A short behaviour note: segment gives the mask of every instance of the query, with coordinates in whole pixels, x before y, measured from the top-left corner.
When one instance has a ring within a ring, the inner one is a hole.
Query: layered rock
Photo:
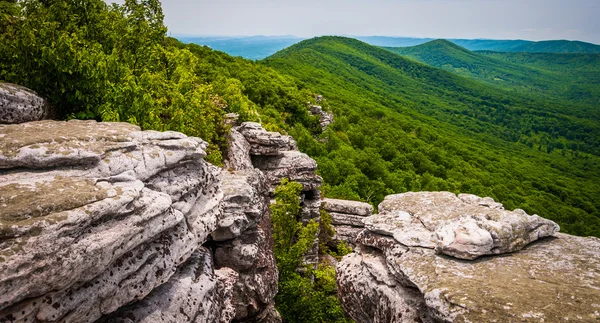
[[[216,268],[230,268],[236,271],[239,277],[233,286],[232,302],[234,309],[233,321],[278,322],[278,315],[274,309],[274,298],[277,292],[278,272],[273,252],[272,224],[270,220],[269,197],[269,186],[263,173],[255,169],[237,171],[224,171],[221,176],[224,194],[224,203],[223,216],[219,223],[219,228],[212,235],[214,241],[212,247],[214,251],[215,262]],[[264,319],[270,315],[276,316],[272,320]]]
[[[272,198],[276,186],[280,184],[282,179],[288,179],[302,184],[303,188],[300,196],[302,208],[300,212],[299,220],[305,224],[312,220],[320,221],[320,214],[321,198],[319,189],[322,183],[321,177],[316,174],[317,165],[316,161],[305,154],[298,151],[296,143],[292,137],[273,132],[268,132],[257,123],[245,122],[239,126],[232,128],[230,138],[231,146],[242,148],[229,151],[226,166],[232,170],[240,170],[247,169],[249,161],[253,167],[263,172],[269,185],[269,193]],[[305,264],[316,264],[318,260],[318,238],[315,236],[315,244],[305,256]]]
[[[53,112],[49,103],[43,98],[33,91],[21,86],[13,84],[0,82],[0,124],[16,124],[25,122],[43,120],[51,117]]]
[[[530,216],[519,210],[510,212],[489,198],[484,199],[470,195],[456,195],[444,192],[432,193],[423,192],[389,196],[379,207],[380,214],[366,219],[366,228],[357,239],[358,247],[338,264],[338,295],[346,312],[357,322],[469,322],[540,321],[553,322],[565,320],[592,321],[599,319],[600,300],[600,239],[575,237],[556,233],[558,227],[550,221],[535,216]],[[488,254],[476,260],[465,261],[459,258],[469,259]],[[549,235],[554,236],[536,240]]]
[[[309,108],[310,112],[312,115],[316,115],[320,117],[320,125],[323,130],[325,130],[327,126],[333,122],[334,117],[332,113],[323,110],[322,106],[317,105],[309,104]]]
[[[277,269],[274,261],[268,204],[269,185],[261,172],[253,169],[230,173],[204,162],[206,142],[174,132],[141,131],[138,127],[123,123],[101,123],[74,120],[67,122],[41,121],[0,127],[0,255],[0,322],[43,322],[47,321],[90,322],[100,319],[106,322],[223,322],[236,321],[276,322],[278,317],[273,308],[273,298],[277,291]]]
[[[331,242],[335,247],[341,240],[353,247],[355,246],[355,241],[358,235],[365,227],[364,219],[373,214],[373,208],[370,204],[356,201],[351,201],[327,198],[323,199],[322,209],[329,213],[332,218],[332,225],[336,232]]]

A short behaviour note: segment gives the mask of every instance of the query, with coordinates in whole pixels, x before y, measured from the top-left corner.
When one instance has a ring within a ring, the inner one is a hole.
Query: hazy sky
[[[165,21],[172,35],[294,35],[304,37],[335,34],[344,35],[370,35],[451,38],[527,39],[531,40],[560,39],[582,40],[600,44],[600,0],[306,0],[298,1],[276,0],[162,0]]]

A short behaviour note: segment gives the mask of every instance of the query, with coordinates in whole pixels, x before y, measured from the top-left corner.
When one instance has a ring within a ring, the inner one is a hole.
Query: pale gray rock
[[[172,132],[139,131],[137,127],[121,123],[103,123],[76,121],[62,122],[40,121],[15,125],[0,126],[0,167],[5,169],[0,182],[0,320],[90,322],[130,302],[142,299],[160,285],[164,284],[217,227],[222,195],[217,178],[220,170],[203,161],[206,143],[199,139]]]
[[[214,240],[219,241],[229,240],[238,237],[245,231],[256,226],[268,211],[268,187],[265,176],[259,170],[253,169],[239,171],[222,171],[220,179],[224,196],[222,204],[222,214],[219,220],[218,227],[211,235]]]
[[[357,235],[355,252],[343,258],[337,267],[338,295],[345,311],[357,322],[503,322],[509,319],[516,322],[594,321],[600,319],[600,239],[577,237],[556,233],[552,222],[528,215],[523,210],[507,211],[493,200],[442,192],[422,192],[389,196],[380,205],[380,214],[365,219],[366,228]],[[502,236],[502,248],[513,251],[498,256],[500,252],[469,261],[447,256],[439,245],[445,246],[444,237],[450,235],[456,231],[468,237],[468,243],[461,246],[461,255],[474,255],[480,253],[479,242],[489,243],[485,233],[490,234],[492,243],[496,243],[495,236]],[[529,231],[529,221],[538,221],[538,228]],[[537,240],[548,233],[548,228],[553,236]],[[540,234],[536,229],[547,226]]]
[[[229,136],[229,146],[227,150],[227,157],[224,162],[225,169],[230,170],[238,170],[253,169],[252,162],[250,156],[250,151],[251,149],[250,144],[241,133],[239,133],[235,128],[231,128]]]
[[[52,109],[49,103],[35,92],[27,88],[13,84],[0,82],[0,124],[17,124],[32,121],[36,121],[49,118],[52,114]]]
[[[379,206],[379,215],[365,219],[366,228],[375,233],[391,236],[406,246],[417,246],[436,249],[440,253],[463,259],[474,259],[483,255],[500,254],[519,250],[528,244],[540,238],[553,235],[559,230],[558,224],[535,215],[529,216],[520,210],[516,212],[506,210],[489,200],[484,204],[469,197],[467,202],[450,192],[411,192],[387,196]]]
[[[344,309],[351,313],[358,303],[353,298],[364,300],[363,306],[374,315],[370,320],[355,314],[351,315],[358,323],[381,321],[398,314],[400,308],[396,305],[399,299],[406,301],[415,299],[406,295],[407,289],[419,292],[426,307],[419,305],[413,307],[422,317],[429,317],[435,322],[502,322],[509,318],[523,322],[594,321],[600,319],[600,262],[599,257],[600,239],[577,237],[557,233],[556,237],[540,240],[519,251],[507,255],[483,258],[475,261],[460,261],[453,258],[437,255],[434,250],[424,248],[404,247],[392,238],[375,237],[366,235],[360,241],[373,249],[362,249],[344,258],[338,266],[338,284]],[[358,274],[360,270],[351,268],[359,263],[375,272],[371,277]],[[347,288],[355,288],[355,293],[351,298],[346,296]],[[378,257],[376,261],[363,256],[371,253]],[[389,293],[383,296],[376,291],[385,288]],[[398,322],[413,322],[410,320],[398,320]]]
[[[319,190],[313,190],[311,191],[305,191],[301,193],[301,208],[300,212],[299,219],[304,225],[308,224],[310,220],[320,221],[320,211],[322,203]]]
[[[98,322],[131,323],[138,322],[142,323],[167,322],[211,322],[220,323],[231,322],[234,314],[234,309],[231,303],[233,288],[238,279],[238,273],[231,269],[225,268],[214,270],[210,251],[205,248],[200,248],[181,266],[168,282],[155,289],[144,299],[122,308],[110,315],[104,317]]]
[[[252,322],[263,316],[270,316],[265,311],[273,310],[273,300],[277,292],[278,272],[273,252],[273,241],[270,214],[267,208],[258,226],[252,228],[246,231],[240,236],[230,241],[216,243],[214,251],[216,268],[231,268],[239,274],[239,281],[233,286],[232,303],[235,310],[234,320],[239,321],[245,321]]]
[[[263,171],[274,190],[274,187],[280,184],[281,180],[285,178],[299,183],[303,185],[303,191],[311,191],[318,190],[322,183],[322,178],[316,174],[317,165],[316,161],[305,154],[298,151],[284,151],[275,156],[254,156],[252,159],[255,167]]]
[[[282,135],[276,132],[267,132],[259,123],[249,122],[243,122],[240,126],[235,128],[236,131],[243,135],[250,145],[250,152],[252,155],[265,156],[279,155],[281,151],[297,150],[296,142],[294,140],[291,136]]]
[[[334,225],[335,233],[331,241],[327,244],[332,247],[336,248],[339,243],[343,242],[353,248],[356,246],[356,240],[358,236],[365,228],[356,227],[345,225]]]
[[[387,268],[385,257],[377,252],[366,249],[351,254],[343,258],[342,262],[336,267],[338,287],[338,297],[346,313],[354,320],[359,323],[416,322],[434,322],[430,317],[423,297],[417,289],[402,286]]]
[[[318,115],[320,118],[320,125],[323,130],[325,130],[327,126],[333,122],[334,117],[332,113],[323,110],[322,106],[315,105],[309,104],[310,113],[313,115]]]
[[[358,216],[369,216],[373,214],[373,208],[370,204],[362,202],[357,201],[343,200],[338,199],[324,198],[322,207],[325,211],[330,212],[341,213]]]
[[[331,212],[329,212],[332,218],[332,225],[336,226],[341,225],[345,225],[359,228],[363,228],[364,226],[364,217],[360,216]]]

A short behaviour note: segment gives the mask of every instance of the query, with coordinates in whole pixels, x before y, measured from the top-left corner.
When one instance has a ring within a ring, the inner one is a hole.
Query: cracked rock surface
[[[175,132],[140,131],[139,127],[124,123],[102,123],[72,120],[67,122],[42,121],[0,126],[0,322],[210,322],[250,321],[257,322],[278,322],[272,300],[277,290],[277,270],[274,262],[268,205],[268,183],[261,172],[251,168],[233,174],[204,162],[206,142]],[[214,256],[238,257],[228,262]],[[245,309],[250,300],[255,307]]]
[[[35,92],[25,87],[9,83],[0,82],[0,124],[16,124],[25,122],[42,120],[52,117],[53,110],[47,101]]]
[[[373,214],[373,208],[370,204],[362,202],[327,198],[324,198],[322,205],[322,209],[329,213],[332,218],[332,225],[335,229],[335,234],[330,243],[334,248],[340,242],[342,241],[355,248],[357,235],[363,230],[365,226],[364,221],[367,217]]]
[[[498,203],[488,198],[442,192],[420,192],[388,196],[379,206],[380,214],[366,219],[366,229],[359,234],[355,252],[343,258],[337,267],[338,295],[345,311],[357,322],[521,322],[594,321],[600,319],[600,239],[578,237],[556,233],[558,227],[550,221],[518,211],[507,211]],[[479,241],[491,241],[492,249]]]

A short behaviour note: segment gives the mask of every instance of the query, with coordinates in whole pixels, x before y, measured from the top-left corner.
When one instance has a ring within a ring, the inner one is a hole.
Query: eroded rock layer
[[[135,322],[203,322],[258,321],[265,317],[278,317],[273,312],[273,298],[277,291],[277,271],[273,256],[268,201],[269,184],[261,171],[250,169],[234,173],[222,171],[204,161],[206,142],[174,132],[141,131],[138,127],[123,123],[97,123],[93,121],[37,122],[0,126],[0,306],[0,322],[92,322],[96,320]]]
[[[557,233],[558,227],[550,221],[518,211],[505,211],[501,205],[488,198],[483,199],[472,195],[456,195],[444,192],[431,193],[422,192],[389,196],[380,206],[380,214],[366,219],[366,229],[359,234],[356,251],[345,257],[338,265],[338,295],[346,312],[358,322],[522,322],[594,321],[600,319],[600,239],[576,237]],[[484,255],[489,255],[475,260],[462,260]],[[448,241],[454,241],[453,248],[448,248]]]
[[[358,235],[365,227],[364,220],[373,213],[373,208],[370,204],[361,202],[326,198],[322,202],[322,209],[329,213],[332,218],[332,225],[335,230],[335,235],[331,241],[332,247],[336,247],[338,243],[342,241],[351,246],[354,247],[356,243],[356,239]]]

